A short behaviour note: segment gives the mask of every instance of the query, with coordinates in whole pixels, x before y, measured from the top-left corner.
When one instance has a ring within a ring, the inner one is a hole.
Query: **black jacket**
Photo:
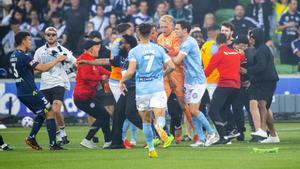
[[[248,73],[252,78],[251,82],[253,83],[262,82],[277,81],[279,80],[277,72],[275,68],[274,59],[274,57],[269,48],[269,47],[265,45],[264,40],[264,32],[261,28],[257,28],[252,31],[252,35],[255,40],[255,44],[254,46],[256,50],[254,54],[253,61],[253,65],[248,67],[247,71]]]

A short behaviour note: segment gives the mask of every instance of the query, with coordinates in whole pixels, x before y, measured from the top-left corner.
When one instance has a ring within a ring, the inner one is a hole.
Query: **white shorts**
[[[197,85],[184,84],[185,98],[187,103],[190,104],[198,104],[200,103],[203,96],[205,92],[207,84],[195,84]]]
[[[109,79],[109,86],[112,93],[116,102],[117,102],[120,97],[121,93],[119,86],[119,81],[115,80]]]
[[[161,91],[163,92],[157,92],[152,94],[146,95],[144,95],[136,96],[136,103],[138,111],[151,111],[152,108],[166,108],[167,106],[167,96],[165,92],[166,91]]]
[[[207,88],[209,95],[211,101],[212,99],[212,97],[215,90],[217,86],[217,84],[215,83],[210,83],[212,84],[207,84]]]

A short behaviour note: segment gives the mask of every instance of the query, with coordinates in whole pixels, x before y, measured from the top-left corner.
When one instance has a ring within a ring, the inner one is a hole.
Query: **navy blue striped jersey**
[[[11,69],[13,74],[16,81],[17,95],[20,96],[24,95],[33,94],[36,90],[37,92],[37,88],[34,81],[34,75],[33,71],[35,67],[38,63],[33,60],[33,58],[30,53],[26,53],[20,50],[15,50],[17,51],[13,52],[10,58]]]

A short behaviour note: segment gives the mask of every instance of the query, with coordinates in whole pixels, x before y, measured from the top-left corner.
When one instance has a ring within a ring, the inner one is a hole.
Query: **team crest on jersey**
[[[197,97],[198,99],[198,94],[197,93],[193,93],[192,96],[192,98],[196,99]]]
[[[90,108],[95,108],[95,103],[91,102],[93,103],[90,103],[90,106],[89,104]]]

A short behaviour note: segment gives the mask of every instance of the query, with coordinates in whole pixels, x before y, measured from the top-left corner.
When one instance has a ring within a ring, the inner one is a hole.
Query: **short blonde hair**
[[[160,22],[164,22],[171,23],[173,24],[174,20],[173,16],[169,15],[164,15],[160,18]]]

